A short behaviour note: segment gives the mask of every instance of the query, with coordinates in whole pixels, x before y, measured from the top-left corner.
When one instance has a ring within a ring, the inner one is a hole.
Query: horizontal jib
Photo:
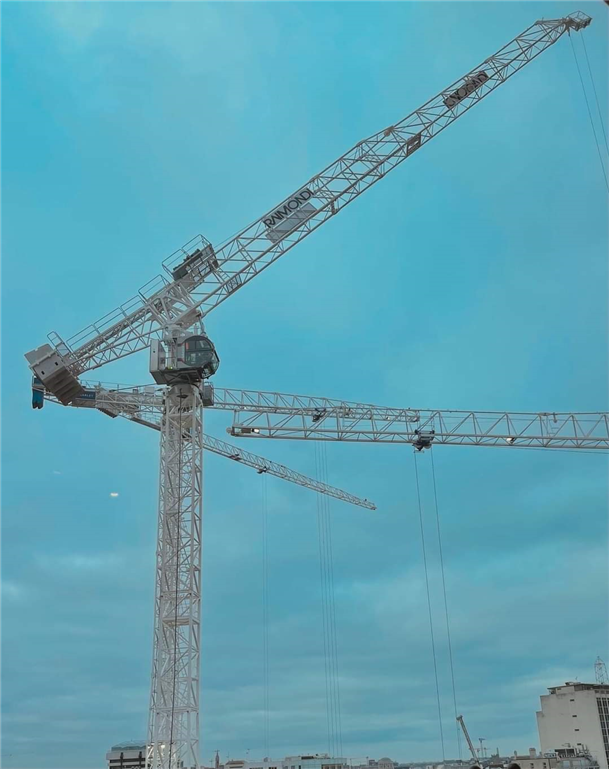
[[[315,195],[309,188],[304,188],[295,194],[283,204],[272,212],[262,220],[264,224],[267,228],[275,227],[277,224],[293,215],[304,203]]]
[[[466,78],[461,86],[449,95],[444,97],[443,102],[447,108],[452,108],[472,93],[489,79],[488,74],[482,70],[467,78]]]

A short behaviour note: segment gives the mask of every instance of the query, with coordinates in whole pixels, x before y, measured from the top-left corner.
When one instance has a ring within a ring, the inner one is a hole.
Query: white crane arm
[[[560,19],[538,21],[499,50],[403,119],[363,140],[260,218],[216,249],[202,236],[198,236],[163,263],[169,278],[158,277],[142,288],[137,296],[97,322],[65,341],[53,332],[48,336],[64,364],[74,376],[143,349],[168,323],[177,323],[184,328],[190,327],[384,176],[567,33],[584,29],[591,21],[590,16],[577,12]],[[30,353],[28,359],[32,368],[55,352],[50,348],[37,356]]]
[[[467,729],[462,715],[457,716],[457,720],[460,725],[464,735],[474,762],[478,763],[478,758],[477,754],[470,737]]]
[[[389,443],[409,443],[419,450],[438,444],[529,448],[609,450],[609,414],[605,412],[575,413],[442,410],[389,408],[360,403],[277,393],[263,393],[215,388],[213,408],[234,411],[234,422],[227,432],[238,437]]]
[[[82,397],[73,401],[70,406],[85,408],[93,408],[112,417],[119,416],[147,427],[160,431],[163,412],[163,403],[162,388],[148,387],[118,387],[112,391],[98,384],[85,387],[85,391]],[[257,470],[259,474],[265,473],[337,499],[344,502],[376,511],[376,506],[371,502],[293,470],[281,464],[269,460],[208,435],[203,434],[203,446],[207,450]],[[40,390],[46,400],[57,403],[61,402],[51,393]],[[189,439],[189,435],[185,433],[184,438]]]
[[[384,407],[363,403],[303,395],[212,387],[208,382],[203,385],[204,407],[233,412],[233,424],[227,431],[235,437],[389,443],[409,443],[421,450],[435,444],[529,448],[609,450],[609,412],[521,412],[448,410]],[[84,394],[73,402],[74,406],[95,408],[111,416],[123,416],[159,426],[163,408],[163,387],[154,385],[132,386],[105,385],[98,383],[84,383]],[[57,403],[57,398],[39,382],[34,384],[34,394]]]

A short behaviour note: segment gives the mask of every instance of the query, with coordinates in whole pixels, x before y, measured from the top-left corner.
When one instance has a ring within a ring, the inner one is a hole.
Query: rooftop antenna
[[[595,671],[595,675],[596,683],[601,685],[605,685],[609,684],[609,676],[607,672],[607,668],[605,663],[599,656],[596,660],[594,665]]]

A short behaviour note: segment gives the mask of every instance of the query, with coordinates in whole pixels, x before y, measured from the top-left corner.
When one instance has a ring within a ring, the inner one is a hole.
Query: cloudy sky
[[[199,232],[217,244],[265,212],[360,139],[404,116],[542,16],[553,18],[581,7],[595,18],[585,37],[604,111],[607,90],[607,6],[597,3],[260,4],[3,3],[3,561],[3,765],[10,769],[100,769],[111,744],[145,737],[150,671],[158,437],[133,424],[51,406],[32,412],[25,352],[43,343],[51,329],[68,336],[117,306],[159,272],[161,260]],[[320,395],[398,406],[548,411],[607,409],[607,194],[569,41],[566,37],[211,316],[207,325],[222,358],[217,385]],[[505,753],[537,745],[535,712],[545,688],[572,679],[591,680],[596,655],[608,657],[607,461],[594,454],[439,447],[434,452],[451,621],[457,702],[473,734]],[[441,757],[412,453],[406,446],[329,445],[329,481],[377,502],[377,513],[331,502],[344,754],[410,760]],[[262,477],[211,455],[205,465],[201,757],[263,755]],[[327,749],[325,681],[315,496],[269,477],[270,748],[273,755]],[[446,755],[457,756],[429,454],[419,457]],[[247,447],[309,474],[315,471],[313,444],[263,441]],[[145,353],[100,371],[103,381],[148,382]],[[228,419],[214,412],[207,417],[207,431],[222,438]]]

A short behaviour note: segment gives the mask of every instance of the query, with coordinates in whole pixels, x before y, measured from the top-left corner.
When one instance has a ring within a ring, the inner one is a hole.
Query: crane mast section
[[[175,767],[198,769],[200,666],[202,489],[203,442],[201,397],[198,388],[192,385],[179,385],[170,388],[165,398],[161,427],[158,528],[153,646],[153,664],[147,748],[147,763],[150,769],[171,769]],[[190,440],[183,439],[186,431]]]
[[[362,141],[268,212],[215,250],[203,237],[196,238],[167,260],[164,265],[172,280],[160,277],[139,292],[138,297],[65,342],[56,335],[50,337],[55,346],[65,357],[72,371],[76,375],[145,348],[150,338],[158,335],[164,325],[173,322],[187,328],[212,310],[382,178],[558,40],[566,32],[582,30],[592,20],[580,11],[561,19],[538,21],[499,50],[405,118]]]

